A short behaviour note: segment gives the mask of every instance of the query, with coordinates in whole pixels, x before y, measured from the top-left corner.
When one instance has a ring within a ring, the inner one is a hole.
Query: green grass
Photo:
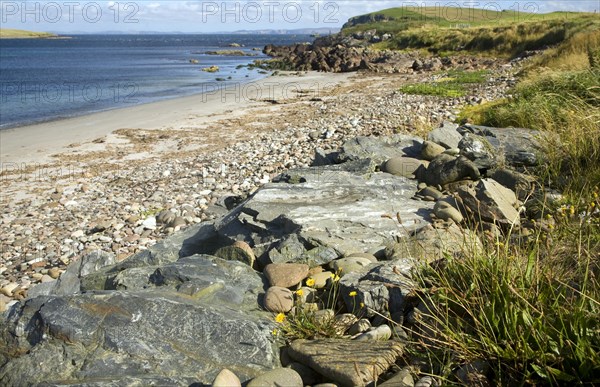
[[[543,153],[548,161],[533,172],[544,185],[560,189],[564,195],[561,202],[552,205],[536,198],[533,207],[541,209],[541,214],[533,214],[533,236],[529,238],[515,237],[517,230],[498,240],[489,240],[484,254],[465,252],[461,258],[448,257],[439,269],[426,268],[422,271],[424,288],[422,294],[430,308],[423,320],[429,334],[419,337],[420,351],[431,363],[431,372],[446,377],[448,382],[455,382],[452,372],[462,365],[481,359],[490,365],[492,382],[497,385],[567,385],[600,383],[600,160],[600,31],[582,31],[566,39],[563,43],[531,61],[523,71],[521,80],[508,99],[466,109],[461,115],[474,123],[502,127],[512,126],[533,128],[543,132]]]
[[[435,82],[429,83],[422,83],[405,85],[399,89],[402,93],[417,95],[425,95],[449,98],[453,98],[465,96],[468,91],[468,86],[473,84],[484,83],[489,72],[485,70],[475,71],[453,70],[443,73],[445,77]]]
[[[429,300],[430,307],[422,320],[428,333],[416,336],[432,364],[432,371],[452,381],[452,370],[461,365],[482,359],[491,366],[493,383],[499,385],[578,383],[600,383],[600,255],[600,214],[589,212],[600,205],[597,195],[584,198],[572,211],[555,211],[556,224],[544,232],[542,227],[531,241],[517,241],[510,243],[490,243],[484,253],[478,254],[469,253],[458,259],[448,257],[443,268],[436,270],[424,269],[423,280],[428,286],[423,297]]]
[[[388,33],[392,34],[393,38],[372,46],[377,49],[410,50],[420,50],[439,55],[453,54],[460,52],[490,56],[515,57],[527,50],[535,50],[559,43],[580,32],[600,29],[600,22],[596,14],[584,13],[559,12],[544,14],[539,14],[527,11],[523,12],[507,11],[498,12],[489,10],[473,9],[423,7],[419,8],[402,7],[381,11],[351,19],[344,27],[341,33],[347,35],[361,31],[376,29],[379,34]]]
[[[50,33],[40,32],[12,29],[0,29],[0,39],[4,39],[29,38],[45,38],[57,36]]]

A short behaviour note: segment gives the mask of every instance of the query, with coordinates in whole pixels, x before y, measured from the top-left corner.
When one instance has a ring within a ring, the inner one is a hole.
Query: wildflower
[[[275,321],[278,323],[282,323],[286,318],[285,314],[284,313],[280,313],[275,317]]]
[[[350,297],[355,297],[357,294],[357,292],[355,291],[351,291],[349,294]]]
[[[573,215],[575,214],[575,210],[574,206],[571,206],[570,209],[570,214]]]
[[[365,304],[362,302],[358,305],[362,308],[364,308]]]
[[[306,285],[309,287],[314,287],[315,285],[315,280],[312,278],[308,278],[306,281]]]
[[[303,290],[301,289],[299,289],[295,292],[298,296],[302,297],[303,295]]]
[[[273,329],[272,331],[272,335],[276,336],[278,334],[278,330],[277,329]]]
[[[334,282],[338,282],[340,279],[340,277],[338,275],[334,275],[333,277],[332,275],[332,279]]]

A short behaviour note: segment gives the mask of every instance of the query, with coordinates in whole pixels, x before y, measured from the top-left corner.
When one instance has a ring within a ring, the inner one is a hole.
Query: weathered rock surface
[[[278,387],[282,386],[289,387],[303,387],[304,385],[302,378],[296,371],[290,368],[278,368],[261,375],[251,381],[247,385],[247,387]]]
[[[239,311],[222,303],[210,304],[176,292],[155,289],[146,291],[91,292],[68,296],[39,296],[12,310],[1,332],[2,340],[11,342],[10,353],[4,348],[2,356],[14,356],[0,370],[0,383],[4,385],[20,385],[42,383],[119,383],[123,377],[139,379],[141,384],[164,383],[169,379],[171,384],[211,383],[225,365],[244,381],[278,365],[278,351],[272,340],[270,323],[258,314]]]
[[[358,341],[338,339],[319,339],[314,341],[297,340],[292,343],[289,350],[289,354],[293,359],[312,368],[327,378],[342,386],[364,386],[376,380],[379,375],[389,368],[403,352],[403,347],[400,343],[393,341]]]
[[[428,140],[438,144],[448,149],[457,148],[459,144],[462,139],[462,134],[457,131],[459,125],[446,121],[444,121],[441,127],[435,129],[431,131],[428,135]]]
[[[340,292],[348,310],[356,314],[371,317],[377,313],[392,313],[403,310],[407,296],[416,285],[411,276],[411,272],[416,263],[413,259],[398,259],[391,261],[370,264],[362,271],[348,274],[340,279]]]
[[[346,172],[331,172],[315,167],[313,173],[306,175],[305,182],[297,184],[281,183],[267,184],[252,197],[216,225],[221,236],[235,240],[252,240],[256,246],[282,237],[287,234],[296,233],[300,239],[307,241],[315,247],[326,246],[335,250],[339,256],[361,251],[381,248],[389,238],[403,234],[405,230],[418,228],[432,204],[411,200],[415,184],[408,179],[383,173],[375,173],[367,177],[359,176]],[[394,214],[398,212],[403,220],[402,228],[397,227],[392,220],[381,216],[387,214]],[[329,261],[336,258],[328,253]],[[299,264],[303,260],[296,260]],[[316,264],[327,263],[322,261]]]
[[[428,185],[437,186],[441,186],[468,178],[474,180],[479,179],[480,175],[478,168],[468,159],[462,156],[456,158],[447,154],[441,154],[434,159],[428,166],[425,176],[425,181]]]
[[[265,267],[264,274],[272,286],[278,286],[287,288],[299,284],[308,275],[309,269],[308,265],[304,264],[283,263],[279,264],[271,264]]]
[[[519,222],[520,216],[517,206],[517,199],[514,192],[491,179],[484,179],[479,181],[475,187],[461,187],[457,192],[462,202],[462,210],[467,218],[476,222],[482,221],[504,225],[513,225]]]
[[[466,125],[459,128],[458,131],[464,134],[471,133],[485,138],[490,145],[498,152],[502,153],[503,157],[507,164],[516,167],[531,166],[535,166],[539,164],[541,159],[540,154],[541,148],[538,139],[542,137],[542,132],[521,128],[499,128],[471,125]]]
[[[392,158],[407,157],[418,158],[423,140],[417,137],[397,134],[392,136],[382,137],[356,137],[345,142],[338,157],[338,161],[348,161],[362,159],[370,159],[379,165]]]

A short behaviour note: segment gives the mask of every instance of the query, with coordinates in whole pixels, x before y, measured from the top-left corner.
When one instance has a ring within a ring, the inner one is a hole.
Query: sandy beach
[[[134,128],[139,129],[172,129],[176,130],[193,126],[199,129],[204,125],[226,118],[238,117],[246,113],[248,109],[271,105],[276,102],[283,103],[298,97],[302,93],[317,96],[323,91],[348,80],[349,74],[328,74],[316,73],[297,75],[272,76],[258,81],[244,84],[226,84],[215,82],[206,86],[206,92],[202,94],[112,110],[66,119],[0,131],[0,162],[5,166],[3,170],[10,168],[10,163],[45,163],[51,161],[51,156],[63,153],[72,153],[75,143],[79,149],[90,142],[111,134],[120,129]],[[109,145],[112,137],[108,138]]]

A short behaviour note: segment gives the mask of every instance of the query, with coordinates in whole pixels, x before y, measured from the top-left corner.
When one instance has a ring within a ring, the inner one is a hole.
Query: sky
[[[445,7],[459,7],[466,10],[470,8],[482,8],[492,10],[510,9],[530,13],[544,13],[561,10],[574,11],[600,12],[600,0],[562,1],[537,1],[431,0],[399,1],[382,0],[364,1],[290,0],[246,0],[182,1],[172,0],[130,1],[126,0],[114,1],[42,0],[35,1],[27,0],[10,1],[0,0],[0,27],[60,33],[130,32],[168,32],[203,33],[248,30],[290,30],[304,28],[340,28],[350,17],[389,8],[407,6],[436,6],[441,10]]]

